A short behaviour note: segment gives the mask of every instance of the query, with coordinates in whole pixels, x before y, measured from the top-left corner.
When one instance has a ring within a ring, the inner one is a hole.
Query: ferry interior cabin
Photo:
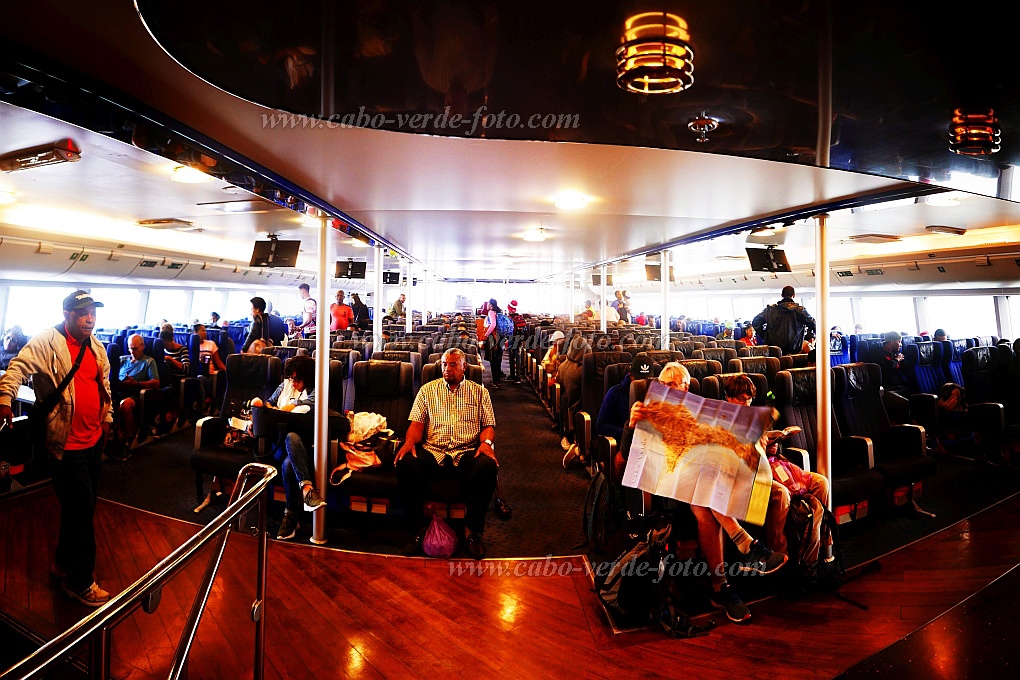
[[[0,677],[733,677],[1002,677],[1020,661],[1012,635],[1020,554],[1020,89],[1009,22],[903,2],[498,2],[487,0],[249,2],[14,0],[0,25]],[[73,375],[58,402],[46,397],[70,368],[63,343],[86,374],[109,380],[113,425],[108,431],[74,409],[98,408]],[[56,431],[96,454],[73,482]],[[691,461],[716,450],[746,451],[748,473]],[[70,588],[68,556],[94,555],[93,587]]]

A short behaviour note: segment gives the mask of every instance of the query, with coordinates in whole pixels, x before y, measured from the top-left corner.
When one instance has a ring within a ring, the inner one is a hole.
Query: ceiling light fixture
[[[215,178],[203,171],[191,166],[183,165],[174,168],[171,176],[171,180],[176,182],[189,184],[200,183],[211,181]]]
[[[4,191],[0,191],[0,205],[16,203],[17,198],[14,192]]]
[[[699,143],[706,143],[710,141],[706,134],[717,129],[719,124],[717,120],[708,116],[704,110],[699,115],[691,119],[688,123],[688,128],[693,132],[697,134],[695,141]]]
[[[932,194],[925,197],[925,204],[930,206],[939,207],[951,207],[960,205],[959,192],[946,192],[948,193]]]
[[[60,163],[80,161],[81,151],[72,139],[64,139],[53,143],[12,152],[0,157],[0,171],[13,172]]]
[[[632,16],[626,20],[622,44],[616,50],[617,75],[616,82],[621,89],[640,94],[666,94],[680,92],[692,86],[694,81],[694,52],[691,45],[686,21],[677,15],[664,12],[644,12]]]
[[[573,191],[565,191],[558,195],[554,199],[554,204],[558,209],[569,210],[576,210],[585,208],[591,200],[591,197],[585,195],[579,192]]]
[[[967,233],[967,230],[963,228],[954,227],[946,225],[930,225],[925,227],[926,230],[931,233],[955,235],[961,236]]]
[[[201,228],[196,226],[191,222],[174,218],[162,218],[158,219],[139,220],[138,225],[155,229],[170,229],[185,232],[189,231],[194,232],[202,232]]]
[[[949,130],[950,134],[950,150],[957,154],[974,156],[987,155],[998,152],[1001,147],[1000,127],[993,108],[981,113],[966,113],[960,108],[954,110]]]
[[[547,239],[543,226],[533,229],[526,232],[522,238],[524,241],[531,242],[541,242]]]

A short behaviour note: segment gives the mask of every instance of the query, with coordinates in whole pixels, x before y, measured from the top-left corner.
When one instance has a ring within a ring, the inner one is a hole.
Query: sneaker
[[[577,445],[571,445],[565,454],[562,461],[563,466],[565,469],[570,467],[570,466],[575,460],[579,458],[579,453]]]
[[[730,584],[726,583],[722,587],[719,592],[712,593],[711,602],[714,607],[725,612],[728,620],[739,623],[750,619],[751,615],[749,610],[736,593]]]
[[[401,553],[403,556],[408,557],[423,555],[423,543],[425,534],[425,530],[423,528],[418,534],[413,537],[411,541],[402,548]]]
[[[319,508],[327,505],[325,500],[321,498],[313,488],[309,488],[307,492],[304,494],[303,499],[304,508],[306,511],[313,512]]]
[[[277,539],[282,540],[287,540],[294,537],[299,527],[298,519],[296,512],[285,511],[284,515],[277,534]]]
[[[471,558],[477,560],[483,559],[485,555],[484,542],[482,536],[477,533],[472,532],[467,535],[464,543],[466,551]]]
[[[80,591],[71,590],[67,585],[66,579],[62,583],[62,590],[70,597],[77,600],[83,604],[90,607],[100,607],[110,600],[110,593],[104,590],[94,581],[86,588]]]
[[[560,444],[561,447],[565,452],[569,450],[572,445],[566,437],[562,437]]]
[[[780,568],[787,562],[788,558],[786,554],[774,552],[769,549],[759,540],[754,540],[752,543],[746,556],[747,562],[740,565],[740,569],[746,572],[766,574],[770,574],[776,571]]]

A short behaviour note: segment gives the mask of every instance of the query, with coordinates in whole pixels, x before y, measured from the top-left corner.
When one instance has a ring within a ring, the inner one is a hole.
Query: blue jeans
[[[296,432],[291,432],[286,435],[285,442],[286,457],[282,464],[282,468],[286,498],[286,508],[291,511],[301,511],[303,506],[303,496],[301,488],[303,482],[313,483],[307,451],[300,436]]]

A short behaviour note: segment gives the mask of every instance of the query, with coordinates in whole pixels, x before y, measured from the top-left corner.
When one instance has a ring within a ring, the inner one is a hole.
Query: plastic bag
[[[452,556],[457,547],[457,538],[455,532],[437,515],[433,514],[432,519],[426,531],[422,546],[425,554],[431,557],[448,558]]]

